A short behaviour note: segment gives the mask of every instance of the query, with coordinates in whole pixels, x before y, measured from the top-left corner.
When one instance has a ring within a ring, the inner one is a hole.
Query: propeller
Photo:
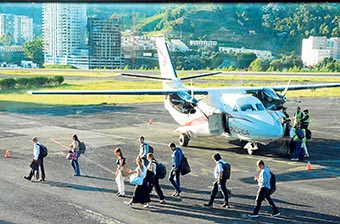
[[[289,86],[291,82],[291,79],[290,79],[287,84],[283,92],[282,93],[283,96],[285,96],[288,90]]]

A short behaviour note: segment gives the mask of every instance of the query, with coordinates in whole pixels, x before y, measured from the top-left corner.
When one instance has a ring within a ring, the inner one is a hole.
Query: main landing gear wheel
[[[189,140],[189,136],[187,134],[183,133],[181,134],[180,135],[178,140],[180,145],[185,147],[188,146]]]

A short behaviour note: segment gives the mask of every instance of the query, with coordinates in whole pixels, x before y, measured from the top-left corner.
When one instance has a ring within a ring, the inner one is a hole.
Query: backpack
[[[274,174],[270,171],[271,176],[270,181],[270,185],[271,191],[275,191],[276,189],[276,178]]]
[[[306,131],[306,137],[307,139],[311,139],[312,135],[311,131],[309,129],[305,129]]]
[[[304,138],[304,134],[302,130],[298,129],[296,129],[295,132],[298,137],[300,140]]]
[[[228,179],[230,179],[231,169],[231,165],[228,163],[224,163],[220,162],[222,163],[223,173],[223,178]]]
[[[164,179],[167,173],[166,168],[166,166],[161,163],[156,163],[156,176],[160,179]]]
[[[86,150],[86,146],[84,142],[79,142],[79,150],[80,154],[84,154]]]
[[[40,152],[39,157],[42,157],[43,158],[47,156],[48,155],[48,151],[47,147],[41,144],[38,144],[40,148]]]
[[[148,145],[149,147],[149,152],[147,153],[152,153],[153,155],[154,151],[154,150],[152,146]]]

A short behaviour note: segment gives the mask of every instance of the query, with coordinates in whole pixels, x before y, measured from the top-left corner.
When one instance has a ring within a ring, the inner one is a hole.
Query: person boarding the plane
[[[182,150],[178,147],[176,147],[175,143],[170,143],[169,146],[170,150],[172,150],[172,168],[170,171],[169,176],[169,180],[175,189],[175,193],[171,196],[179,197],[181,192],[180,183],[180,167],[183,156]]]
[[[301,125],[300,123],[297,123],[294,128],[292,128],[290,132],[290,136],[292,139],[292,144],[294,151],[294,158],[290,159],[293,161],[298,161],[298,160],[303,158],[301,146],[302,142],[303,137],[304,139],[304,134],[302,130],[300,129]]]
[[[264,199],[266,199],[270,205],[272,209],[273,212],[271,216],[274,217],[281,215],[273,200],[271,199],[270,194],[270,185],[271,175],[269,167],[265,166],[265,164],[263,160],[259,160],[258,162],[257,160],[257,166],[260,170],[260,171],[259,175],[254,177],[254,181],[257,182],[257,183],[259,187],[255,201],[255,206],[252,214],[247,215],[251,218],[255,218],[259,217],[259,211],[262,203]]]
[[[290,135],[290,131],[292,127],[291,126],[291,121],[288,117],[288,119],[284,121],[283,126],[283,131],[284,135],[282,141],[281,139],[279,154],[282,154],[283,149],[285,146],[286,150],[286,151],[289,155],[289,147]]]

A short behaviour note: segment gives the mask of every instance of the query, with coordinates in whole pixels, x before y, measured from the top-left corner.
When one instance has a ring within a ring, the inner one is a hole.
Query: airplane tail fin
[[[160,70],[162,78],[166,79],[177,80],[178,78],[172,61],[170,56],[168,47],[164,36],[157,36],[159,37],[155,37],[155,43],[157,50],[158,57]]]

